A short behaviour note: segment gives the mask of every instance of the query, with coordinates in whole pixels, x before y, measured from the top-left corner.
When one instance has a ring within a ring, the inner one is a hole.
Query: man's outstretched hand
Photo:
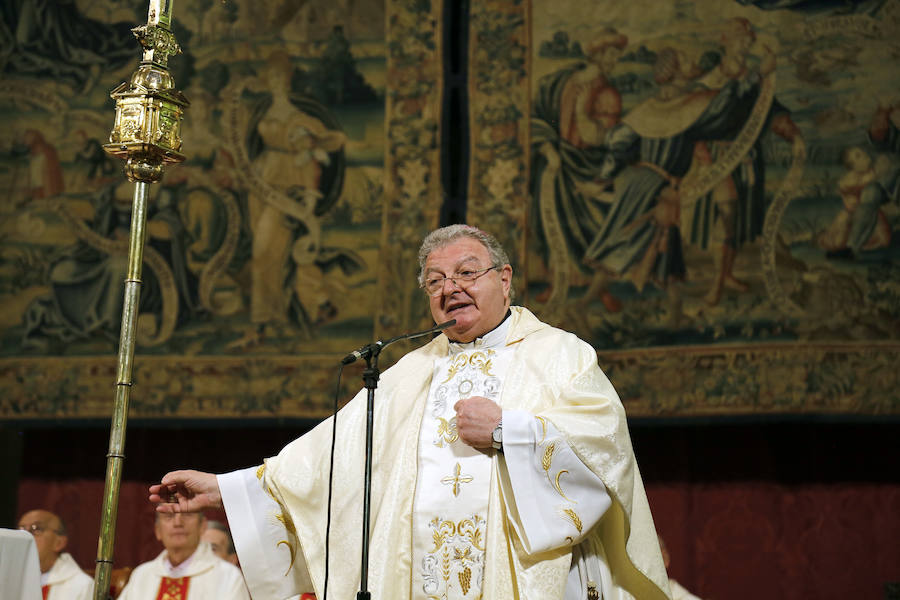
[[[162,478],[161,483],[150,486],[150,492],[149,501],[157,505],[155,511],[169,513],[195,512],[213,508],[223,508],[222,501],[217,479],[215,474],[189,470],[181,470],[168,473]]]

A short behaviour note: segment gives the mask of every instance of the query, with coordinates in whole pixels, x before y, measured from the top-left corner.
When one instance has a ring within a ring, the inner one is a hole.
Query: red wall
[[[673,555],[669,573],[687,588],[705,599],[740,600],[883,598],[885,582],[900,582],[900,476],[896,464],[900,426],[811,425],[632,426],[632,435],[657,527]],[[125,474],[121,492],[115,551],[115,566],[134,565],[152,558],[161,550],[152,533],[153,509],[146,500],[148,483],[169,469],[188,466],[220,472],[248,466],[273,453],[299,432],[283,428],[271,430],[138,430],[129,433]],[[23,473],[18,490],[18,513],[40,506],[58,513],[67,521],[70,532],[70,551],[81,566],[91,568],[96,554],[108,432],[98,430],[25,431]],[[72,450],[49,461],[42,440],[52,437],[69,445]]]

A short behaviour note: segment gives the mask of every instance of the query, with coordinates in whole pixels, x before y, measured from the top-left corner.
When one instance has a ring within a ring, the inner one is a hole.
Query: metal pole
[[[141,284],[142,260],[149,189],[149,183],[137,181],[134,188],[127,275],[125,281],[124,302],[119,346],[115,401],[107,461],[107,467],[95,577],[95,600],[106,600],[109,588],[117,517],[118,503],[122,472],[124,465],[124,446],[132,378],[135,337]]]
[[[126,160],[125,173],[134,186],[130,239],[117,367],[116,393],[111,429],[94,585],[94,600],[107,600],[112,566],[119,493],[124,463],[124,448],[129,402],[133,383],[132,378],[147,212],[151,184],[161,180],[165,163],[182,162],[185,157],[180,152],[182,144],[180,133],[181,120],[189,101],[174,87],[174,82],[167,68],[168,57],[181,51],[170,29],[173,0],[150,0],[147,24],[132,30],[143,49],[143,59],[129,81],[121,84],[110,94],[116,101],[116,118],[109,144],[103,145],[106,152]]]

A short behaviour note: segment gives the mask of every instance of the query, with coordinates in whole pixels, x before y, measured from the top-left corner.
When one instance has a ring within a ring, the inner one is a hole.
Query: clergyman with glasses
[[[525,308],[511,305],[512,269],[506,254],[493,235],[466,225],[451,225],[428,234],[419,251],[419,283],[426,293],[434,322],[457,321],[430,342],[409,353],[382,374],[376,397],[368,583],[372,598],[379,600],[432,599],[660,599],[669,597],[666,573],[620,399],[598,365],[595,349],[572,334],[543,323]],[[323,593],[329,461],[332,426],[330,418],[258,467],[218,476],[194,471],[172,471],[149,490],[159,512],[177,512],[224,506],[252,597],[280,599],[307,592]],[[349,598],[359,589],[366,393],[364,389],[339,412],[331,529],[329,598]]]
[[[59,516],[47,510],[38,509],[29,511],[22,515],[19,521],[18,528],[29,532],[34,536],[41,573],[41,585],[44,600],[91,600],[93,596],[93,579],[82,570],[70,554],[64,551],[68,541],[67,527]]]

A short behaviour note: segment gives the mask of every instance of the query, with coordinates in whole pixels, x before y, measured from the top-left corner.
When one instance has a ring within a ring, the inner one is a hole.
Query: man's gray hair
[[[228,527],[220,521],[214,520],[207,520],[207,527],[218,530],[226,534],[226,537],[228,541],[227,554],[231,555],[236,553],[236,549],[234,545],[233,539]]]
[[[455,224],[436,229],[425,237],[419,250],[418,257],[420,269],[418,280],[420,286],[424,286],[425,274],[425,266],[428,256],[435,250],[443,247],[462,238],[471,238],[481,243],[487,250],[493,266],[501,267],[509,263],[508,255],[494,236],[478,228],[464,224]],[[513,297],[513,288],[510,286],[510,301]]]
[[[68,536],[68,530],[67,525],[63,518],[57,515],[56,517],[58,521],[58,528],[56,529],[56,533],[61,536]]]

